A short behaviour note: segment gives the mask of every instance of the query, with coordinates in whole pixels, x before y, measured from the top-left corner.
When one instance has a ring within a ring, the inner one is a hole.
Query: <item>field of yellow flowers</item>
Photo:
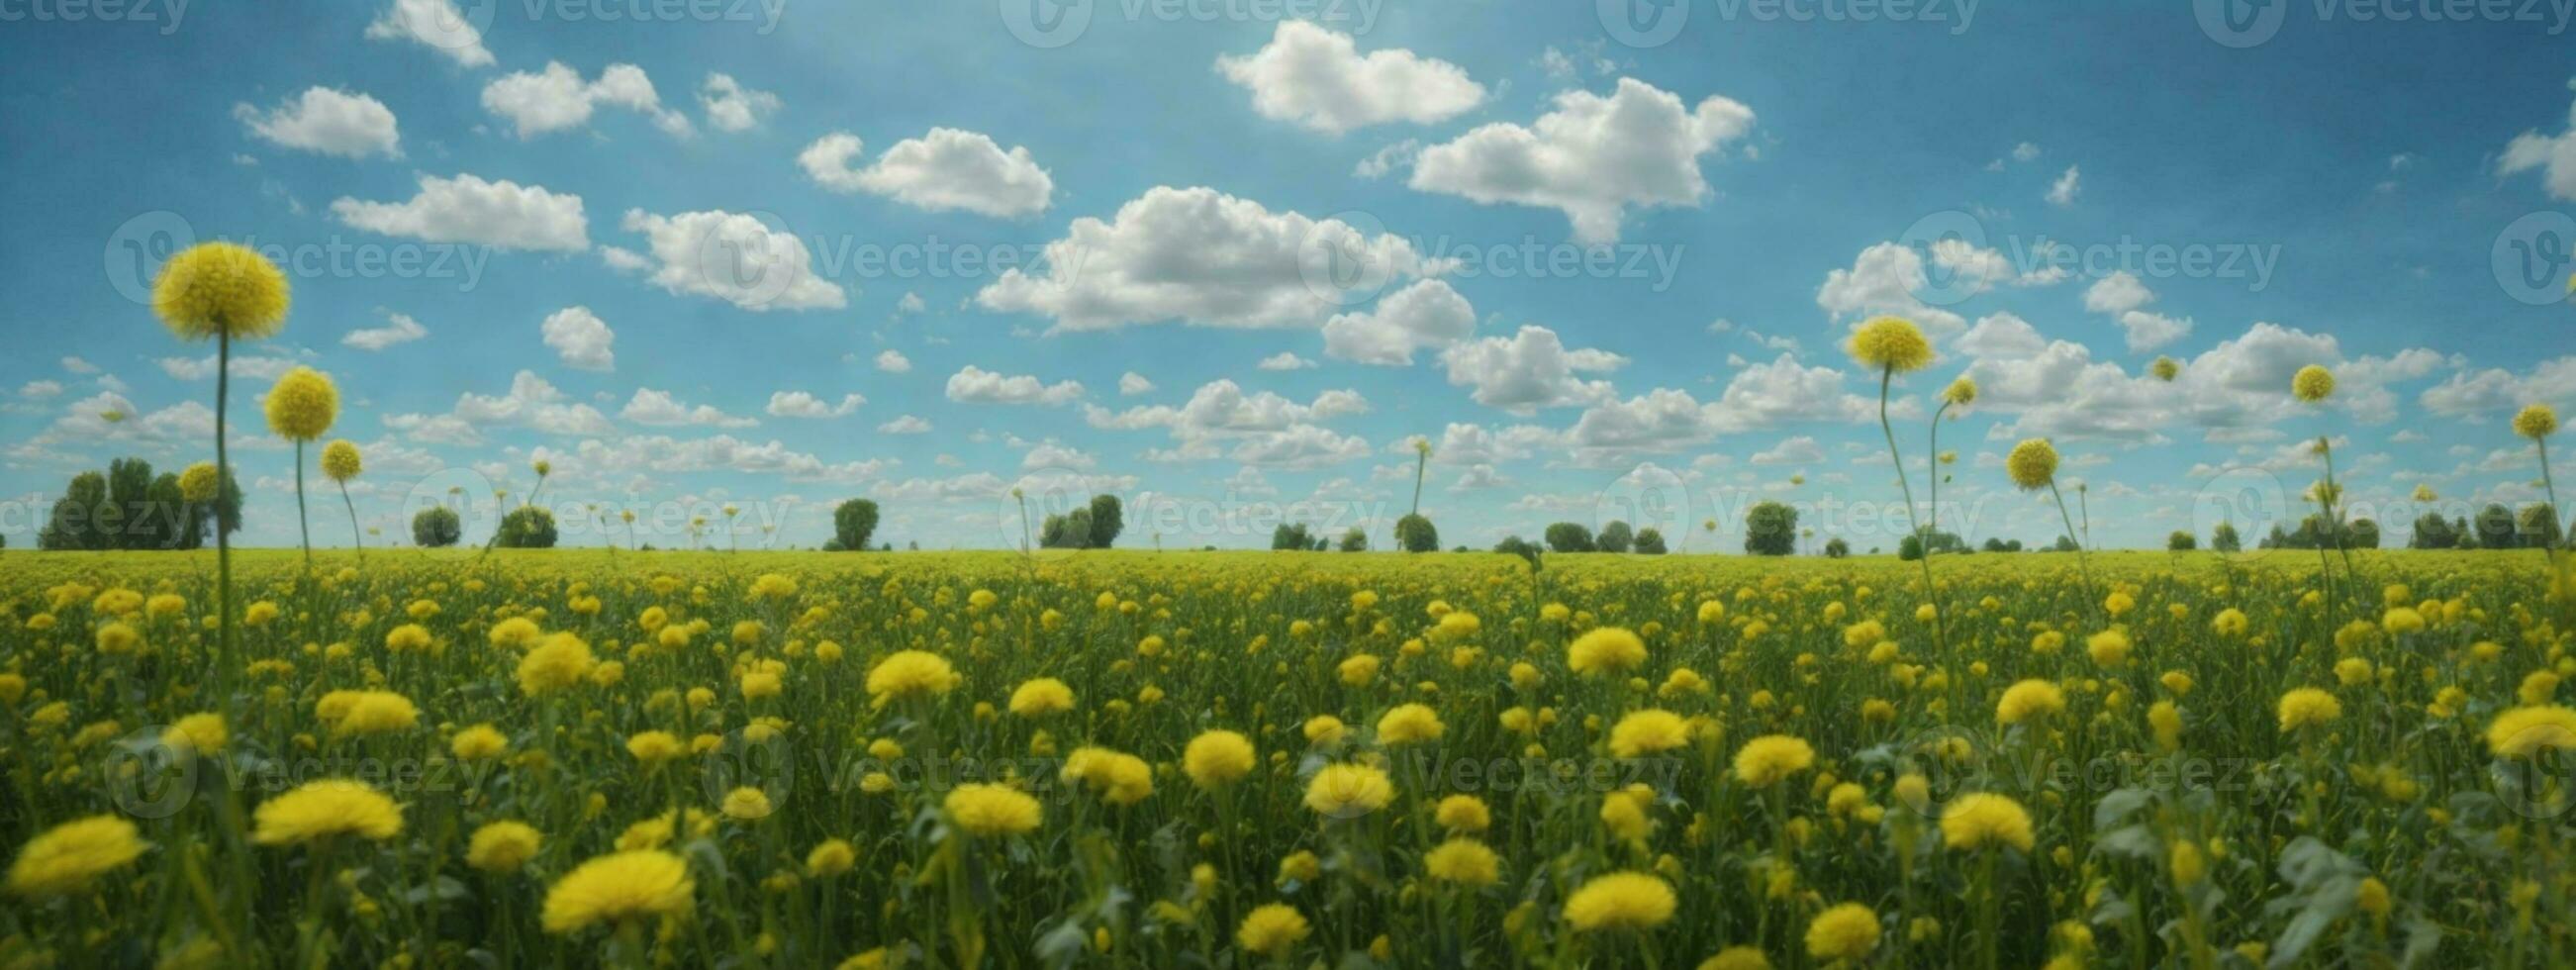
[[[1978,556],[1943,564],[1939,637],[1912,563],[1688,557],[1276,554],[369,553],[236,555],[243,625],[230,657],[214,630],[212,555],[7,555],[0,576],[0,840],[10,854],[0,914],[0,966],[1774,966],[2569,966],[2570,784],[2570,581],[2539,553],[2358,553],[2330,585],[2299,555],[2097,554],[2086,578],[2065,555]]]

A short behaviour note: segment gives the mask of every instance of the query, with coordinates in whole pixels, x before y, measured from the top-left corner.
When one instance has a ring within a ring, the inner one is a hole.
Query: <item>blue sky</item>
[[[688,545],[687,519],[739,506],[742,544],[818,544],[838,500],[867,495],[885,506],[880,538],[932,548],[1005,546],[1018,532],[1014,486],[1044,505],[1099,490],[1129,499],[1128,545],[1262,546],[1281,519],[1386,535],[1412,501],[1413,437],[1435,445],[1422,503],[1451,545],[1622,516],[1691,527],[1690,547],[1740,549],[1742,508],[1764,497],[1794,502],[1817,533],[1892,548],[1895,484],[1876,419],[1876,385],[1838,347],[1851,325],[1882,312],[1922,321],[1942,360],[1895,383],[1899,446],[1924,490],[1929,405],[1953,375],[1976,376],[1986,397],[1943,425],[1945,528],[2042,542],[2058,533],[2055,510],[2009,488],[1999,458],[2020,437],[2052,437],[2086,484],[2098,544],[2159,545],[2168,530],[2277,518],[2321,470],[2301,442],[2328,433],[2355,503],[2401,538],[2418,484],[2462,505],[2536,500],[2536,468],[2504,420],[2529,400],[2576,406],[2576,310],[2563,299],[2576,226],[2576,95],[2562,3],[2496,9],[2341,2],[2238,7],[2201,3],[1855,5],[1841,2],[1552,3],[1117,0],[895,4],[529,0],[146,4],[107,21],[54,3],[1,0],[1,271],[14,352],[0,359],[0,533],[25,546],[68,475],[132,453],[173,469],[210,451],[211,346],[175,342],[135,297],[170,240],[233,238],[278,254],[296,287],[286,332],[236,360],[235,462],[254,499],[246,543],[293,542],[292,454],[263,432],[255,399],[285,365],[320,367],[345,393],[335,429],[369,454],[353,500],[390,537],[421,500],[529,488],[536,457],[556,469],[542,500],[637,509],[650,543]],[[2316,362],[2344,378],[2333,407],[2294,407],[2287,375]],[[315,506],[316,540],[349,540],[337,501]],[[2172,385],[2142,375],[2159,354],[2183,363]]]

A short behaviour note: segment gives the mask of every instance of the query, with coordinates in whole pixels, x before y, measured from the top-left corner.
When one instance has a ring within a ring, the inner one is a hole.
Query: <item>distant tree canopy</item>
[[[2197,547],[2197,540],[2193,533],[2187,530],[2177,530],[2169,535],[2167,545],[2168,551],[2194,551]]]
[[[1115,495],[1094,495],[1087,505],[1062,514],[1050,514],[1040,529],[1039,544],[1042,548],[1067,549],[1110,548],[1123,529],[1123,507]]]
[[[2414,549],[2448,549],[2457,548],[2468,531],[2465,519],[2447,520],[2437,513],[2427,513],[2414,521],[2407,547]]]
[[[1428,518],[1417,513],[1411,513],[1397,520],[1394,531],[1398,547],[1409,553],[1425,553],[1439,551],[1439,542],[1437,530]]]
[[[1569,522],[1560,522],[1549,525],[1544,532],[1544,540],[1549,551],[1557,553],[1580,553],[1596,551],[1598,546],[1595,538],[1589,529],[1577,523]]]
[[[554,518],[548,510],[534,505],[522,505],[504,515],[494,539],[494,546],[502,548],[535,549],[549,549],[555,546],[558,536]]]
[[[1828,558],[1835,559],[1846,558],[1850,553],[1850,548],[1847,542],[1841,537],[1835,537],[1828,540],[1823,549],[1823,554]]]
[[[1634,542],[1634,552],[1643,555],[1664,555],[1668,551],[1664,537],[1658,529],[1650,527],[1637,531]]]
[[[1630,525],[1622,520],[1614,520],[1602,526],[1594,541],[1596,551],[1623,554],[1629,552],[1634,544],[1634,534]]]
[[[839,504],[834,511],[834,537],[825,549],[837,551],[865,551],[879,522],[879,509],[876,503],[867,499],[850,499]]]
[[[1933,554],[1969,553],[1971,549],[1954,533],[1933,531],[1923,534],[1908,533],[1899,543],[1898,555],[1901,561],[1911,561],[1922,558],[1927,540]]]
[[[1089,548],[1110,549],[1123,530],[1123,505],[1115,495],[1100,494],[1093,497],[1089,504]]]
[[[1539,544],[1528,541],[1516,535],[1511,535],[1498,542],[1493,552],[1517,556],[1527,561],[1535,568],[1540,561],[1543,549]]]
[[[2475,547],[2491,549],[2518,548],[2520,544],[2516,520],[2512,512],[2500,504],[2490,504],[2480,511],[2472,521]]]
[[[2212,550],[2222,553],[2236,553],[2241,551],[2241,538],[2231,522],[2222,521],[2213,529],[2210,544]]]
[[[227,474],[213,502],[187,503],[173,473],[154,474],[149,462],[138,457],[113,460],[107,473],[87,472],[74,476],[37,535],[40,550],[182,550],[202,548],[219,520],[228,532],[239,530],[242,494],[237,481]]]
[[[1746,552],[1753,555],[1783,556],[1792,554],[1795,550],[1798,528],[1798,517],[1795,508],[1775,501],[1763,501],[1751,507],[1745,517],[1746,535],[1744,546]]]
[[[2524,507],[2517,519],[2517,531],[2520,544],[2527,548],[2553,548],[2561,543],[2561,526],[2553,507],[2545,502]]]
[[[430,506],[415,514],[410,525],[415,544],[424,548],[441,548],[455,545],[461,538],[461,520],[455,511],[445,506]]]
[[[1366,532],[1355,525],[1346,530],[1338,544],[1339,551],[1346,552],[1366,552],[1369,547],[1369,542]]]
[[[1990,537],[1981,544],[1981,550],[1989,553],[2010,552],[2018,552],[2023,551],[2024,547],[2021,541],[2017,539],[2007,541],[1996,537]]]
[[[1271,549],[1278,551],[1324,551],[1327,547],[1327,539],[1302,523],[1292,525],[1283,523],[1274,529],[1271,545]]]

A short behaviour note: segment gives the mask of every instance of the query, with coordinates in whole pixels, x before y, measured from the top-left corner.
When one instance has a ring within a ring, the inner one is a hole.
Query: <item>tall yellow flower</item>
[[[1310,781],[1304,797],[1304,805],[1318,814],[1333,818],[1353,818],[1384,808],[1394,795],[1393,784],[1386,774],[1376,768],[1360,764],[1341,763],[1328,765],[1318,771]]]
[[[233,339],[263,339],[279,332],[290,306],[290,288],[286,277],[265,257],[248,247],[226,242],[208,242],[179,253],[164,264],[153,288],[153,310],[173,334],[191,341],[221,336]]]
[[[2180,362],[2169,356],[2160,356],[2151,364],[2151,373],[2159,380],[2170,383],[2178,378],[2181,368]]]
[[[1918,327],[1909,320],[1892,316],[1882,316],[1868,321],[1856,330],[1848,341],[1847,349],[1854,360],[1868,368],[1900,373],[1915,371],[1929,365],[1933,359],[1932,348]]]
[[[1309,935],[1309,922],[1294,908],[1284,904],[1272,903],[1256,908],[1244,918],[1236,934],[1237,943],[1247,952],[1264,957],[1278,957],[1284,955]]]
[[[271,430],[280,437],[298,442],[315,440],[328,431],[338,414],[339,394],[335,384],[325,373],[299,365],[280,377],[273,386],[265,401],[264,410]]]
[[[1733,762],[1734,773],[1741,782],[1756,788],[1766,788],[1810,767],[1815,757],[1812,747],[1804,740],[1788,735],[1768,735],[1748,741],[1738,752]]]
[[[345,483],[361,474],[363,464],[361,452],[355,444],[345,439],[337,439],[326,445],[321,453],[320,465],[326,477],[335,482]]]
[[[1940,825],[1946,847],[1957,849],[1975,850],[1998,846],[2009,846],[2027,852],[2034,846],[2033,823],[2026,809],[2010,797],[1988,793],[1974,793],[1957,798],[1943,812]]]
[[[1183,764],[1185,773],[1202,789],[1218,788],[1240,779],[1250,772],[1256,761],[1255,750],[1251,742],[1242,734],[1225,730],[1213,730],[1201,734],[1189,742],[1184,751]]]
[[[542,908],[541,922],[546,932],[569,935],[598,924],[687,913],[693,906],[695,884],[682,857],[658,850],[622,851],[590,859],[563,877],[550,888]]]
[[[129,864],[141,855],[146,845],[139,839],[136,825],[115,815],[98,815],[56,825],[31,839],[12,862],[6,875],[6,886],[10,894],[25,898],[70,896],[84,891],[100,876]]]
[[[1677,907],[1677,898],[1670,884],[1655,876],[1636,872],[1616,872],[1593,878],[1569,896],[1564,907],[1565,920],[1578,932],[1652,929],[1670,920]]]
[[[2576,751],[2576,711],[2563,706],[2547,705],[2515,708],[2497,716],[2487,729],[2486,738],[2491,753],[2498,757],[2526,759],[2545,751]]]
[[[2537,440],[2552,435],[2558,428],[2558,418],[2554,410],[2547,404],[2534,403],[2525,407],[2513,418],[2512,426],[2517,435]]]
[[[2279,700],[2277,712],[2280,732],[2286,733],[2309,727],[2326,725],[2340,718],[2342,711],[2340,703],[2332,694],[2318,688],[2298,688],[2285,693]]]
[[[401,810],[391,798],[361,782],[344,779],[325,779],[309,783],[260,804],[254,814],[253,842],[269,846],[300,844],[347,834],[373,841],[388,841],[403,829]]]
[[[2017,487],[2026,490],[2035,490],[2051,486],[2059,461],[2058,453],[2048,439],[2027,439],[2018,443],[2007,456],[2006,463],[2008,473]]]
[[[1042,820],[1043,807],[1036,799],[1009,786],[1000,784],[966,784],[959,786],[945,798],[944,805],[951,820],[970,834],[984,836],[1025,834],[1036,829]]]
[[[2308,365],[2297,371],[2292,380],[2292,392],[2299,401],[2311,403],[2322,402],[2332,394],[2337,384],[2333,373],[2320,365]]]

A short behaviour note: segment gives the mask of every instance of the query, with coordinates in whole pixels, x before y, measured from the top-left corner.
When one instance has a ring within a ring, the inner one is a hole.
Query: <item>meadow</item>
[[[2576,716],[2561,706],[2576,583],[2542,552],[2356,552],[2349,563],[2291,551],[2008,555],[1939,558],[1936,573],[1891,559],[1345,554],[1315,553],[669,553],[443,549],[233,554],[241,637],[230,658],[215,631],[214,553],[0,554],[0,843],[12,855],[0,911],[0,966],[2034,966],[2567,966],[2570,960],[2569,771]]]

